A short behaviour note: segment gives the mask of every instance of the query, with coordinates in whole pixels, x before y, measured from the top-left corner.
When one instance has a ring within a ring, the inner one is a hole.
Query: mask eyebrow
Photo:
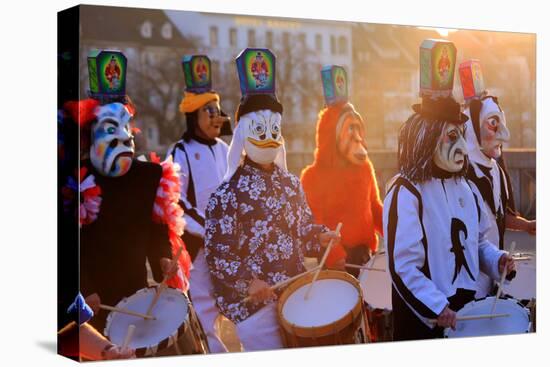
[[[104,123],[108,123],[113,125],[118,128],[119,127],[119,123],[115,120],[111,119],[107,119],[102,122]]]

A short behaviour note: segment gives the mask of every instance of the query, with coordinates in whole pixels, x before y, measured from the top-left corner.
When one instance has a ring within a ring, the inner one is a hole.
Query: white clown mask
[[[445,171],[453,173],[461,171],[465,163],[467,152],[466,143],[464,139],[464,133],[463,126],[457,126],[456,124],[446,123],[444,127],[436,148],[434,156],[434,162],[436,166]]]
[[[125,105],[119,102],[100,106],[96,110],[97,122],[92,126],[90,156],[91,162],[95,169],[104,176],[115,177],[121,176],[127,173],[132,163],[135,147],[130,125],[133,116]]]
[[[243,151],[245,152],[249,159],[258,164],[267,164],[274,163],[281,168],[286,170],[286,154],[281,129],[281,114],[268,109],[264,109],[242,115],[237,123],[233,138],[228,153],[228,169],[223,181],[227,181],[232,177],[240,163]]]
[[[510,133],[506,125],[506,121],[504,113],[495,102],[492,98],[485,98],[482,102],[479,119],[480,123],[480,136],[481,144],[480,148],[483,153],[490,158],[496,159],[500,157],[502,153],[502,145],[510,140]]]

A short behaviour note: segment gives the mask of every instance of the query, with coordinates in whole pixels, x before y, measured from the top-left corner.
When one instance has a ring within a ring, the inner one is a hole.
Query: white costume
[[[500,166],[495,159],[489,157],[482,152],[478,141],[470,114],[470,109],[466,108],[465,113],[470,119],[466,122],[466,130],[465,137],[467,145],[468,155],[469,160],[468,177],[472,183],[476,186],[481,195],[489,220],[490,226],[486,236],[490,242],[502,249],[503,247],[503,238],[505,222],[505,214],[509,211],[508,204],[511,194],[506,178],[504,170]],[[500,123],[506,125],[504,113],[496,103],[490,97],[481,101],[481,107],[479,115],[479,123],[481,123],[490,116],[496,115],[500,117]],[[479,278],[477,284],[476,298],[482,298],[487,296],[491,291],[493,287],[493,283],[487,275],[482,273]],[[506,129],[506,135],[509,136],[509,134]]]
[[[220,139],[216,139],[214,144],[207,142],[200,142],[191,138],[188,143],[182,139],[175,144],[173,148],[169,151],[173,158],[181,167],[181,200],[180,204],[183,208],[186,225],[185,230],[194,236],[204,239],[204,212],[210,196],[220,184],[227,169],[227,159],[228,145]],[[205,259],[204,248],[200,248],[196,256],[190,274],[190,294],[194,308],[207,336],[211,353],[227,352],[227,348],[220,339],[219,332],[216,328],[216,323],[219,313],[213,294],[213,288],[208,267]]]
[[[498,260],[504,252],[499,250],[488,240],[487,235],[491,228],[484,206],[477,205],[483,200],[476,189],[463,178],[433,178],[420,184],[412,185],[409,180],[399,177],[390,189],[384,201],[384,231],[390,271],[392,275],[393,288],[413,313],[429,327],[433,327],[425,318],[436,318],[449,302],[449,298],[459,293],[469,293],[473,295],[480,269],[494,279],[499,279]]]

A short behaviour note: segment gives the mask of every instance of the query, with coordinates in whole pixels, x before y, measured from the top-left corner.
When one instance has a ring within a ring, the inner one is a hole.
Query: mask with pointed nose
[[[97,121],[92,127],[91,137],[90,158],[92,164],[97,171],[105,176],[114,177],[118,177],[127,173],[131,166],[135,151],[134,138],[131,132],[130,123],[133,117],[125,105],[118,102],[100,106],[96,110]]]
[[[453,173],[461,171],[465,163],[467,154],[466,145],[464,138],[464,133],[463,126],[458,126],[451,123],[446,123],[438,142],[434,156],[434,162],[436,166],[445,171]]]
[[[500,157],[502,153],[502,145],[510,140],[510,133],[506,125],[506,119],[504,113],[492,98],[483,99],[480,115],[480,129],[481,151],[488,157],[496,159]]]

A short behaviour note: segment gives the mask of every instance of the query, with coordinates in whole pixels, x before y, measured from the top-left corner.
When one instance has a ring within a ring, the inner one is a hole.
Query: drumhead
[[[527,254],[514,254],[516,269],[516,276],[511,282],[506,282],[503,286],[503,290],[505,294],[508,294],[519,300],[528,300],[536,298],[536,259],[533,255]]]
[[[445,329],[445,337],[453,338],[458,337],[485,336],[504,335],[526,333],[530,331],[530,327],[529,310],[521,305],[516,299],[499,299],[495,308],[495,314],[508,314],[511,316],[488,319],[457,321],[457,326],[455,331],[449,328]],[[464,316],[469,316],[490,314],[494,301],[495,297],[488,297],[480,300],[470,302],[457,312],[457,317]]]
[[[146,320],[142,318],[116,312],[111,312],[108,317],[105,330],[105,334],[114,344],[121,345],[123,344],[127,331],[129,325],[132,324],[136,327],[129,346],[136,349],[147,348],[156,348],[162,342],[175,335],[177,340],[178,330],[187,323],[189,312],[189,302],[184,294],[179,290],[171,288],[166,288],[162,293],[152,312],[152,316],[156,317],[156,320]],[[118,307],[145,314],[156,293],[156,288],[146,288],[140,290],[133,295],[124,299],[115,306]]]
[[[370,268],[387,270],[386,271],[362,270],[359,275],[359,280],[363,294],[363,298],[366,304],[373,309],[392,310],[391,292],[392,286],[391,277],[387,267],[387,255],[383,252],[382,252],[375,255],[366,265]]]
[[[287,299],[282,309],[282,316],[290,323],[300,327],[317,327],[327,325],[339,320],[352,310],[357,304],[360,294],[356,288],[349,282],[339,279],[318,279],[309,295],[309,298],[305,301],[304,296],[311,283],[308,283],[295,290]]]

